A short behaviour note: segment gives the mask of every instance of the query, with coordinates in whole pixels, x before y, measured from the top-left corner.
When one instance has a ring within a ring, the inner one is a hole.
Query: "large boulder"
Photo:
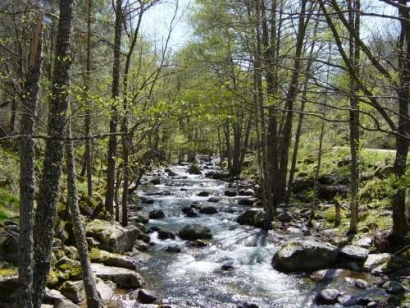
[[[212,239],[212,235],[210,229],[202,225],[198,224],[188,224],[183,227],[179,232],[179,237],[184,240],[194,241],[200,239]]]
[[[107,251],[117,253],[121,253],[132,250],[135,241],[142,233],[137,227],[133,226],[125,228],[115,222],[113,224],[107,221],[97,220],[92,220],[86,227],[86,235],[95,239],[99,243],[98,247]]]
[[[277,269],[284,272],[303,271],[314,271],[331,267],[335,261],[338,254],[337,247],[328,244],[324,244],[313,241],[303,241],[297,240],[295,241],[290,241],[281,246],[281,247],[275,254],[272,260],[272,265]]]
[[[96,276],[104,280],[108,280],[113,282],[120,288],[128,289],[132,289],[141,288],[144,283],[142,276],[137,272],[133,270],[123,268],[115,267],[110,267],[100,264],[96,263],[92,263],[92,270]]]
[[[261,228],[264,226],[264,215],[265,217],[264,210],[261,208],[250,208],[243,213],[237,218],[237,222],[242,225],[247,225],[256,227]]]

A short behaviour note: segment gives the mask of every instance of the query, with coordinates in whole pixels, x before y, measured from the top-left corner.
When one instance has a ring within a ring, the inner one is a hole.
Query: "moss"
[[[89,254],[89,257],[91,261],[93,261],[97,262],[102,260],[103,256],[102,251],[97,248],[92,248]]]
[[[330,207],[323,211],[323,216],[326,221],[330,223],[333,223],[335,220],[335,207]],[[345,212],[342,208],[341,211],[341,217],[343,221],[343,217],[345,217]]]
[[[2,277],[13,276],[18,275],[18,274],[16,269],[7,268],[5,269],[0,269],[0,277]]]
[[[50,271],[47,277],[47,285],[48,287],[52,287],[56,286],[59,282],[59,275],[54,271]]]

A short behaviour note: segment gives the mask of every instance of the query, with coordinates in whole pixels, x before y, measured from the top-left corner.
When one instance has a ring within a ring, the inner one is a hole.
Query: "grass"
[[[19,212],[19,199],[12,194],[8,191],[2,188],[0,188],[0,221],[4,221],[3,220],[12,218],[17,216]]]

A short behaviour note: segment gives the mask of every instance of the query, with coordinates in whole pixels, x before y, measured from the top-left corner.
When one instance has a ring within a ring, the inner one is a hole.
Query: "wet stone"
[[[339,296],[341,295],[339,291],[336,289],[324,289],[317,294],[315,298],[316,303],[322,305],[336,304],[338,301]]]

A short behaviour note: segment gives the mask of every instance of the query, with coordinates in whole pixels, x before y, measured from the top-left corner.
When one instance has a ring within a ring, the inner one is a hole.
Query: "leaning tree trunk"
[[[68,105],[69,85],[70,78],[69,73],[72,61],[69,50],[70,46],[74,4],[74,0],[60,0],[60,15],[58,27],[58,33],[54,63],[54,69],[52,83],[52,91],[50,101],[50,107],[48,125],[48,137],[46,143],[43,167],[39,189],[37,208],[35,219],[34,234],[34,253],[33,304],[34,308],[38,308],[41,306],[46,284],[46,278],[50,268],[51,249],[53,240],[53,228],[56,212],[56,205],[59,189],[59,181],[61,173],[61,165],[63,153],[63,140],[64,128],[66,121],[66,114]]]
[[[35,156],[33,135],[38,92],[39,92],[39,83],[42,59],[41,55],[42,47],[42,25],[44,12],[39,10],[38,22],[33,34],[30,51],[28,72],[25,85],[24,94],[22,101],[23,106],[22,111],[20,133],[20,223],[19,246],[19,278],[20,290],[18,296],[18,307],[32,308],[33,269],[32,267],[33,259],[33,214],[34,192],[35,194],[33,177],[34,171],[34,156]]]
[[[82,272],[84,288],[86,296],[87,308],[100,308],[105,306],[96,288],[96,284],[95,279],[88,256],[88,247],[85,235],[85,231],[82,223],[78,204],[76,184],[75,165],[73,151],[73,143],[71,139],[71,125],[68,121],[67,134],[67,140],[65,145],[67,177],[67,201],[70,211],[73,224],[74,233],[80,260]]]

